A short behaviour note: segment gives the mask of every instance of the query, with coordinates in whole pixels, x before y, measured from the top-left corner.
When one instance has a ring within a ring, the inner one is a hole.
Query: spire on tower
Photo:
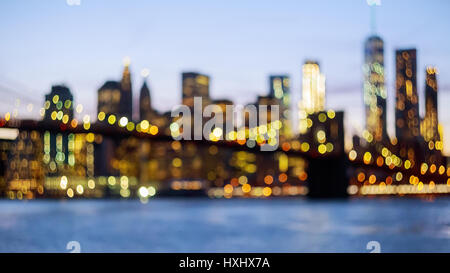
[[[130,65],[131,61],[130,57],[129,56],[125,56],[123,60],[123,63],[125,67],[128,67]]]
[[[124,63],[124,68],[122,77],[121,82],[121,108],[123,115],[131,119],[133,115],[132,104],[132,88],[130,70],[129,72],[130,59],[129,57],[125,57],[123,61]]]
[[[139,106],[139,116],[140,120],[151,120],[152,115],[153,111],[152,112],[151,102],[150,89],[149,89],[147,84],[147,80],[146,80],[149,74],[149,70],[144,68],[141,72],[141,76],[143,77],[143,84],[140,91]]]
[[[129,68],[130,63],[130,59],[129,57],[125,57],[123,61],[124,64],[124,68],[121,82],[123,91],[130,91],[131,93],[131,78]]]
[[[370,7],[370,28],[372,33],[375,34],[376,32],[376,6],[381,6],[381,0],[367,0],[367,3]]]

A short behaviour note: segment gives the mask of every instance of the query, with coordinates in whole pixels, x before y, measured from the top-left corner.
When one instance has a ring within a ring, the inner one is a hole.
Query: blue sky
[[[282,73],[292,77],[292,97],[295,104],[301,97],[301,65],[305,59],[317,59],[327,79],[327,107],[346,111],[347,135],[359,132],[363,128],[362,81],[363,41],[370,33],[370,10],[365,0],[268,1],[254,0],[155,1],[81,0],[80,6],[69,6],[66,0],[19,1],[3,0],[0,4],[0,92],[4,98],[0,105],[0,114],[16,108],[15,97],[22,97],[19,114],[25,116],[34,115],[52,84],[64,83],[71,88],[77,103],[82,103],[87,114],[96,114],[96,91],[106,79],[120,79],[124,55],[131,57],[135,99],[142,82],[138,74],[143,67],[150,70],[149,81],[154,107],[161,111],[168,111],[181,100],[180,72],[191,70],[202,72],[211,76],[211,97],[216,98],[229,98],[238,103],[247,103],[268,92],[268,75]],[[418,68],[419,92],[423,93],[425,65],[437,65],[440,71],[439,118],[445,129],[445,139],[450,137],[450,110],[445,106],[450,100],[450,19],[448,15],[450,0],[381,0],[381,6],[376,8],[377,32],[385,41],[385,60],[388,95],[389,133],[394,133],[394,49],[414,47],[418,49]],[[21,108],[30,101],[36,105],[31,114]],[[450,145],[446,144],[446,153],[450,155]]]

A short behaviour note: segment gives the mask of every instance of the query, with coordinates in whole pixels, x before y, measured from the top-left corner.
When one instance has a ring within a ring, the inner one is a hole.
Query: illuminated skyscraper
[[[52,86],[51,92],[45,96],[45,107],[44,105],[45,112],[44,117],[44,121],[60,121],[66,124],[73,119],[73,96],[70,91],[66,86],[56,85],[58,86]]]
[[[121,115],[126,117],[130,120],[131,120],[133,111],[132,110],[132,91],[131,78],[129,68],[130,61],[129,58],[125,58],[124,61],[124,69],[122,78],[121,83],[121,90],[120,107],[119,105]]]
[[[384,83],[384,59],[383,40],[377,36],[370,36],[365,43],[365,63],[363,67],[364,79],[364,83],[363,87],[364,93],[364,100],[366,116],[366,129],[372,136],[375,141],[380,141],[387,138],[386,119],[387,115],[386,110],[386,99],[387,95]]]
[[[98,91],[98,113],[104,113],[106,116],[113,115],[123,116],[125,113],[121,112],[121,106],[120,108],[122,94],[121,90],[121,86],[120,82],[114,81],[106,81]]]
[[[280,108],[280,120],[282,121],[282,125],[281,134],[284,136],[288,137],[291,135],[290,112],[290,81],[289,76],[285,75],[273,75],[269,77],[269,82],[270,90],[269,97],[276,99],[276,101]]]
[[[419,135],[419,109],[417,88],[416,69],[417,64],[416,55],[416,49],[410,49],[406,50],[396,50],[396,112],[395,116],[396,120],[396,136],[399,141],[415,141]]]
[[[437,94],[438,88],[436,75],[437,73],[437,69],[429,66],[426,70],[425,95],[425,116],[422,125],[422,134],[426,142],[433,142],[440,141],[440,135],[439,137],[438,127]]]
[[[194,97],[202,97],[203,107],[207,106],[210,102],[209,91],[209,82],[210,80],[208,76],[193,72],[182,73],[182,103],[189,107],[194,107]]]
[[[46,131],[44,134],[43,142],[44,146],[44,152],[43,161],[49,169],[49,176],[58,175],[58,172],[64,163],[68,163],[71,155],[69,144],[71,134],[68,134],[63,132],[57,133]],[[73,109],[73,96],[68,88],[64,86],[52,86],[51,92],[45,96],[45,107],[44,121],[49,122],[56,122],[69,125],[74,116]]]
[[[307,129],[307,115],[313,114],[321,111],[325,110],[325,76],[320,73],[319,63],[312,61],[306,61],[303,66],[302,85],[302,99],[299,104],[299,118],[300,122],[299,127],[299,133],[305,133]]]
[[[319,63],[312,61],[306,61],[303,66],[302,89],[302,108],[309,114],[315,113],[321,111],[325,110],[325,76],[320,73]]]

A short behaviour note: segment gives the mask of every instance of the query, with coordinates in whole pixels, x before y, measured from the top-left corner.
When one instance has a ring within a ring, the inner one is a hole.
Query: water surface
[[[0,200],[0,252],[68,252],[65,247],[69,241],[79,241],[82,252],[369,252],[366,248],[368,241],[379,241],[382,252],[450,252],[450,198],[437,199],[432,202],[416,199],[358,199],[339,201],[314,201],[303,199],[250,200],[246,199],[216,200],[194,198],[190,199],[152,199],[145,205],[136,200],[44,200],[18,201]]]

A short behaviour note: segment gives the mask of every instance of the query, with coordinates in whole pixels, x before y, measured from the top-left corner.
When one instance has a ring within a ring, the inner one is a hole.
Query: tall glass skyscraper
[[[302,108],[309,114],[325,110],[325,75],[321,74],[318,62],[312,61],[306,61],[304,65],[302,70],[303,74],[302,79]]]
[[[383,40],[377,36],[371,36],[365,41],[364,62],[363,70],[364,76],[364,82],[363,86],[365,111],[366,116],[365,121],[366,130],[370,133],[375,141],[379,141],[387,139],[386,118],[387,118],[386,107],[386,100],[387,94],[384,82],[384,57]]]
[[[280,118],[282,125],[281,132],[283,136],[290,137],[291,133],[290,114],[290,81],[289,76],[285,75],[271,75],[269,78],[269,84],[270,88],[269,97],[275,99],[280,108],[279,107],[280,114]]]
[[[395,115],[396,121],[396,136],[399,141],[404,141],[408,142],[415,141],[419,135],[419,124],[420,120],[419,115],[419,108],[417,88],[417,70],[416,49],[408,49],[404,50],[396,50],[396,111]]]
[[[437,96],[438,88],[436,75],[437,73],[437,69],[433,67],[428,67],[426,70],[425,95],[425,115],[422,128],[423,128],[422,133],[424,140],[428,142],[432,141],[435,142],[440,140],[438,129],[438,110],[437,102],[438,104]]]
[[[312,61],[306,61],[302,68],[302,98],[299,104],[299,133],[305,133],[307,128],[307,115],[313,114],[325,110],[325,77],[320,71],[318,62]]]

